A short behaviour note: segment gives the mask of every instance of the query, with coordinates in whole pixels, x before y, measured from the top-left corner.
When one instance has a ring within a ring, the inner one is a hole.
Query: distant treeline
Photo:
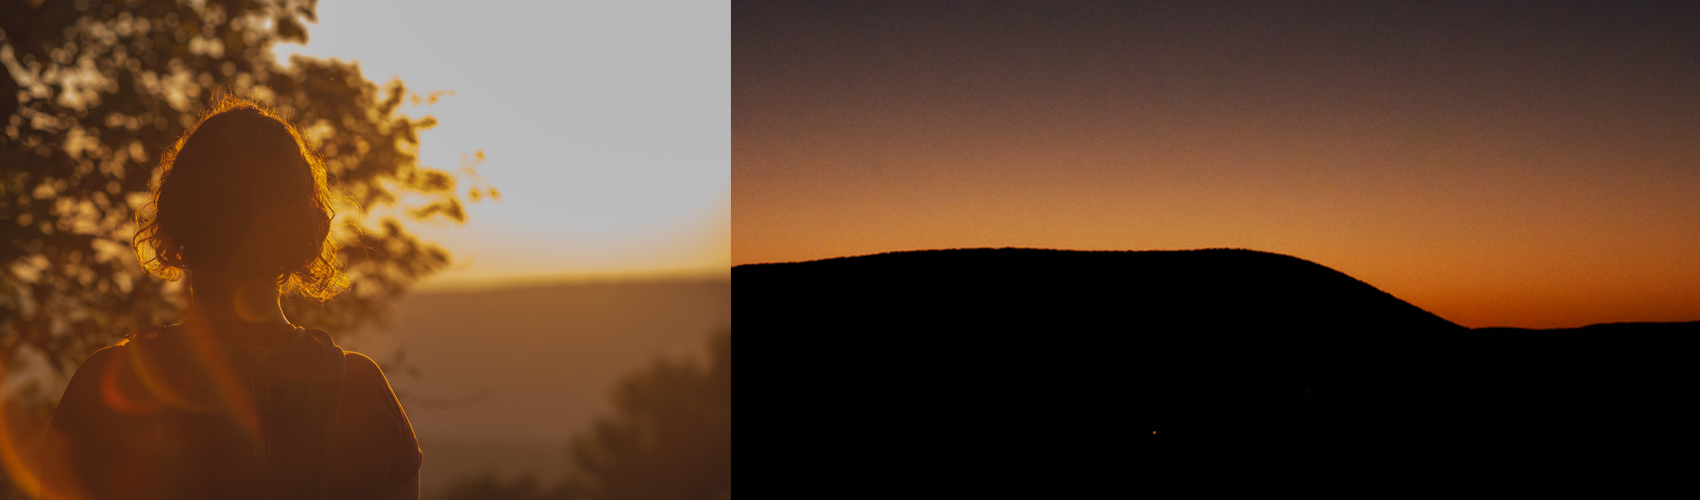
[[[710,335],[708,360],[659,358],[643,370],[628,375],[615,386],[609,398],[614,412],[597,418],[591,428],[576,436],[567,450],[573,465],[563,480],[547,485],[532,477],[504,479],[492,474],[461,479],[433,497],[437,500],[516,500],[729,499],[731,478],[731,411],[730,328]]]

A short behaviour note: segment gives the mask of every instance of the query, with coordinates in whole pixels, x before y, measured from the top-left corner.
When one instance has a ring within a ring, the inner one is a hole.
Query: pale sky
[[[441,124],[421,134],[421,164],[453,172],[481,149],[488,159],[476,168],[481,179],[501,192],[501,200],[469,204],[465,226],[413,226],[417,233],[454,253],[458,266],[424,282],[423,288],[470,286],[517,280],[641,278],[661,275],[730,276],[730,7],[726,2],[558,2],[527,0],[472,2],[372,0],[320,0],[317,24],[308,24],[309,44],[276,46],[280,61],[293,54],[358,61],[366,79],[382,84],[397,76],[414,92],[453,91],[435,104],[403,108],[408,116],[434,115]]]

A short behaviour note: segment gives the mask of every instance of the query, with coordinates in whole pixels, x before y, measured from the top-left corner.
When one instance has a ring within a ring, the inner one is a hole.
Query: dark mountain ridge
[[[903,307],[902,299],[914,299],[953,300],[948,296],[972,297],[977,304],[1002,304],[1016,299],[1027,303],[1060,293],[1087,306],[1108,305],[1144,310],[1127,321],[1161,323],[1163,327],[1196,330],[1258,325],[1310,323],[1326,327],[1390,328],[1405,331],[1444,331],[1462,328],[1328,267],[1286,255],[1238,249],[1216,249],[1173,251],[1075,251],[1005,248],[913,251],[838,258],[803,263],[746,265],[736,268],[739,275],[788,287],[809,287],[811,294],[845,300],[884,302],[888,306]],[[853,297],[877,289],[879,293],[860,299]]]
[[[847,426],[774,451],[818,458],[770,472],[806,477],[853,464],[820,449],[904,449],[885,465],[918,472],[949,464],[1010,477],[1070,477],[1091,485],[1130,467],[1145,471],[1283,472],[1284,482],[1349,473],[1366,480],[1442,472],[1456,476],[1545,474],[1618,456],[1663,457],[1693,443],[1694,374],[1680,353],[1700,323],[1615,324],[1563,330],[1471,329],[1456,325],[1342,273],[1295,257],[1247,250],[1081,251],[1003,248],[900,252],[798,263],[745,265],[733,268],[737,308],[772,352],[761,364],[776,377],[758,383],[786,396],[775,419],[831,419]],[[1641,467],[1647,474],[1681,462],[1655,461]],[[964,479],[946,475],[932,478],[954,485]],[[1102,452],[1122,459],[1089,460]]]

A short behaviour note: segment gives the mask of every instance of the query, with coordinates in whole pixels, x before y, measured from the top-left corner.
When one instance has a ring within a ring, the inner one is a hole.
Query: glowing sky
[[[999,2],[882,2],[816,6],[740,1],[732,6],[732,264],[805,260],[907,249],[1000,246],[1100,249],[1249,248],[1288,254],[1325,264],[1465,326],[1562,327],[1600,322],[1700,320],[1700,9],[1696,4],[1578,7],[1543,1],[1482,7],[1475,2],[1396,2],[1391,6],[1262,2],[1100,2],[1064,5]]]
[[[460,266],[426,282],[426,287],[556,278],[614,278],[665,275],[727,276],[730,258],[729,67],[729,10],[724,2],[629,2],[322,0],[318,4],[319,23],[308,25],[309,44],[277,46],[280,60],[291,54],[359,61],[366,78],[381,84],[399,76],[413,92],[453,91],[436,104],[403,108],[411,116],[435,115],[441,125],[421,135],[421,164],[454,171],[480,149],[488,158],[476,171],[502,198],[468,205],[468,225],[456,227],[415,227],[420,236],[443,245],[461,260]]]

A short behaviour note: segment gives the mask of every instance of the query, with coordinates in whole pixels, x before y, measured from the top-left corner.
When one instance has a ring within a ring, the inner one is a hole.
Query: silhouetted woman
[[[362,354],[341,351],[326,332],[292,326],[280,308],[280,293],[292,292],[323,301],[344,288],[329,235],[333,215],[323,166],[294,128],[273,113],[246,100],[226,96],[162,157],[163,174],[156,188],[151,211],[138,216],[137,251],[147,269],[172,280],[187,275],[190,301],[182,323],[145,328],[85,359],[68,385],[40,450],[43,498],[151,499],[240,498],[417,498],[421,454],[408,420],[378,366]]]

